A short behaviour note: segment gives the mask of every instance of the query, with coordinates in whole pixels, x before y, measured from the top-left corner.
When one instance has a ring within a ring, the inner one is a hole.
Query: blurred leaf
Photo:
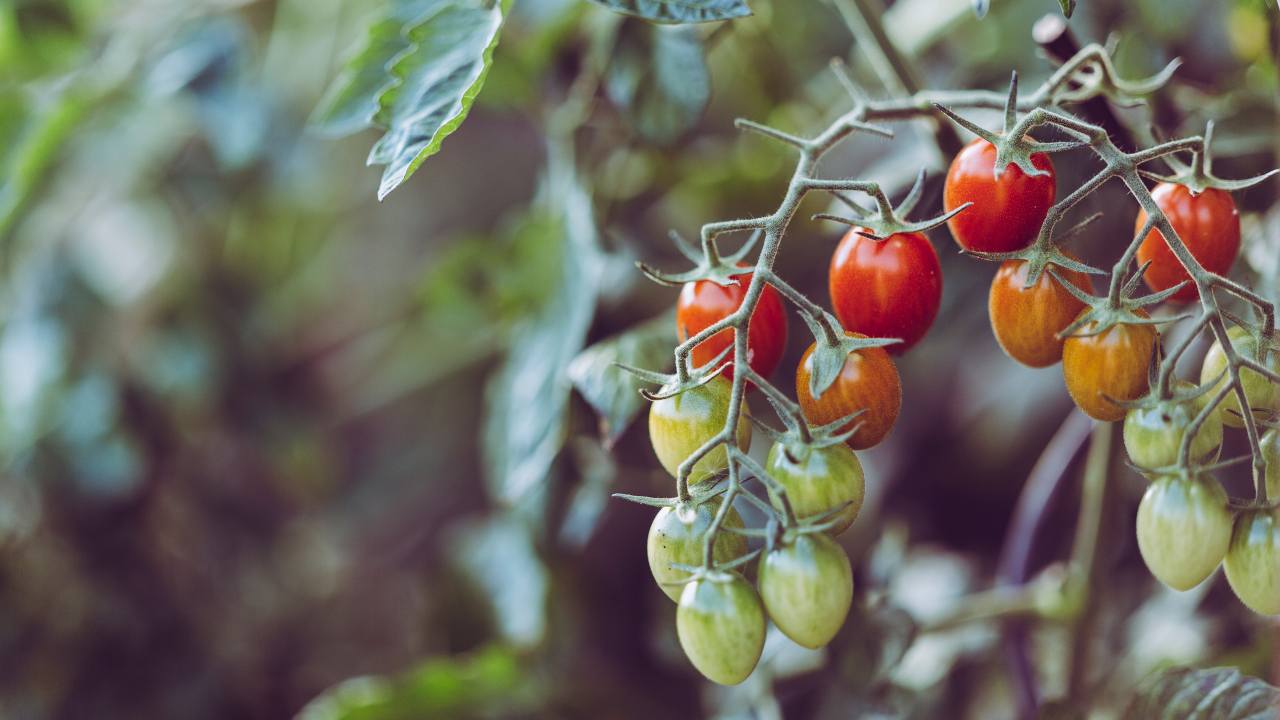
[[[592,0],[593,2],[624,14],[636,16],[652,22],[661,23],[694,23],[733,19],[750,15],[751,11],[744,0]]]
[[[696,29],[689,27],[665,27],[628,21],[621,29],[605,78],[605,88],[612,102],[617,105],[630,125],[646,140],[660,144],[672,143],[693,128],[703,113],[710,99],[710,79],[701,38]]]
[[[610,493],[617,475],[617,467],[613,456],[596,438],[582,435],[573,437],[568,446],[580,479],[569,501],[559,532],[559,540],[571,549],[582,549],[590,539],[610,499]]]
[[[561,259],[559,279],[551,285],[551,293],[526,323],[516,329],[505,364],[491,380],[487,392],[487,419],[483,430],[487,477],[492,497],[513,505],[542,483],[565,440],[564,426],[571,387],[565,372],[570,361],[582,349],[596,306],[601,258],[590,198],[574,173],[572,163],[554,148],[537,211],[544,215],[528,229],[537,233],[543,253]]]
[[[1209,669],[1173,668],[1156,673],[1140,683],[1133,698],[1125,711],[1125,720],[1190,720],[1202,718],[1206,720],[1273,720],[1280,711],[1280,690],[1258,679],[1244,675],[1234,668],[1213,668]]]
[[[499,630],[505,640],[518,647],[533,647],[542,640],[546,626],[546,602],[549,585],[548,574],[534,548],[530,529],[510,514],[464,526],[456,532],[450,543],[450,557],[456,558],[458,568],[467,574],[491,601]]]
[[[841,674],[849,688],[855,691],[865,691],[881,683],[903,658],[915,639],[917,631],[916,623],[907,612],[884,601],[877,601],[853,610],[841,632]]]
[[[358,677],[341,682],[308,703],[297,715],[297,720],[418,720],[429,717],[467,718],[504,716],[534,707],[533,685],[521,669],[521,661],[512,649],[498,646],[480,650],[468,656],[432,659],[397,677]]]
[[[438,152],[445,137],[461,126],[483,85],[511,0],[398,0],[392,3],[386,15],[372,22],[363,48],[354,56],[315,111],[312,123],[325,134],[345,135],[372,125],[387,130],[370,152],[369,164],[387,165],[377,194],[381,200],[414,172],[426,158]]]
[[[576,389],[600,415],[601,431],[606,447],[612,447],[634,418],[647,403],[639,393],[642,383],[632,375],[617,368],[615,362],[658,371],[672,364],[672,350],[677,341],[674,318],[668,313],[649,320],[622,333],[592,345],[573,359],[568,368],[568,376]]]

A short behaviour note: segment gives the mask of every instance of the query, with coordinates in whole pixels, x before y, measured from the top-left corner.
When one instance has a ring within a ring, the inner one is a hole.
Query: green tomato
[[[847,504],[834,518],[838,523],[829,531],[834,535],[845,531],[856,519],[864,500],[864,476],[862,467],[855,453],[844,444],[822,447],[806,447],[798,450],[798,457],[792,455],[782,443],[775,443],[769,453],[766,465],[767,473],[782,485],[796,515],[801,519],[826,513]]]
[[[753,587],[739,573],[714,571],[687,584],[682,592],[677,611],[677,635],[682,648],[696,669],[709,679],[719,684],[734,685],[746,679],[756,666],[763,650],[766,631],[766,622],[760,598]]]
[[[697,505],[682,503],[659,510],[650,528],[647,541],[647,555],[652,574],[661,589],[675,602],[679,602],[683,587],[681,583],[689,577],[688,572],[671,567],[672,563],[697,566],[703,562],[703,539],[721,505],[721,499],[717,497]],[[727,562],[747,553],[746,537],[729,532],[719,532],[713,550],[714,560],[718,563]],[[743,527],[742,519],[736,509],[730,507],[723,522],[724,527]]]
[[[731,382],[721,376],[717,376],[705,384],[653,403],[649,415],[649,428],[651,443],[661,464],[673,476],[677,476],[678,466],[703,445],[724,429],[731,397]],[[714,449],[695,464],[688,479],[690,485],[706,480],[727,467],[727,450],[722,444]],[[749,449],[752,431],[745,399],[736,429],[737,443],[744,451]]]
[[[1242,369],[1241,380],[1248,400],[1256,420],[1264,420],[1275,410],[1280,391],[1268,378],[1250,369]],[[1200,377],[1201,385],[1210,382],[1222,375],[1213,389],[1205,397],[1211,397],[1228,383],[1228,377],[1224,372],[1227,367],[1227,359],[1220,342],[1215,340],[1203,361]],[[1247,330],[1238,326],[1228,328],[1228,336],[1237,353],[1244,357],[1257,358],[1258,348],[1253,338]],[[1238,399],[1233,391],[1218,407],[1218,412],[1224,424],[1231,427],[1243,427],[1242,413]],[[1280,354],[1273,352],[1269,353],[1264,365],[1274,370],[1280,369]]]
[[[1151,406],[1131,409],[1126,415],[1123,428],[1124,443],[1130,458],[1135,466],[1152,469],[1174,465],[1177,461],[1179,448],[1188,428],[1202,407],[1198,399],[1181,401],[1166,400]],[[1222,421],[1218,412],[1212,412],[1200,427],[1192,441],[1191,460],[1201,460],[1211,456],[1215,460],[1223,439]],[[1189,387],[1191,383],[1178,383]]]
[[[1267,463],[1265,475],[1268,497],[1273,502],[1280,499],[1280,432],[1273,428],[1266,431],[1260,438],[1260,445]]]
[[[851,606],[853,591],[852,571],[848,556],[836,542],[825,534],[806,533],[785,541],[761,558],[758,571],[758,582],[760,593],[769,616],[783,633],[802,646],[815,649],[828,644],[842,626]]]
[[[1227,506],[1228,498],[1220,484],[1211,477],[1191,478],[1183,476],[1163,476],[1149,486],[1141,501],[1137,516],[1137,540],[1142,557],[1154,576],[1168,586],[1177,590],[1187,590],[1197,585],[1212,574],[1226,554],[1231,538],[1233,517]]]
[[[1275,511],[1257,510],[1243,513],[1237,517],[1229,549],[1224,562],[1225,574],[1232,589],[1240,601],[1255,612],[1265,615],[1280,614],[1280,521]]]

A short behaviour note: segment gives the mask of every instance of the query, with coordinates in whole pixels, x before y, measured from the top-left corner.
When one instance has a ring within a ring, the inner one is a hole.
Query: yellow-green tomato
[[[1255,371],[1245,368],[1240,373],[1245,393],[1256,420],[1263,420],[1273,412],[1277,404],[1278,388],[1269,379]],[[1200,377],[1201,385],[1210,382],[1222,375],[1215,386],[1206,396],[1210,398],[1230,381],[1225,372],[1227,368],[1227,358],[1220,342],[1215,341],[1203,360]],[[1242,357],[1257,358],[1258,350],[1255,340],[1246,329],[1234,325],[1227,330],[1232,346]],[[1244,427],[1239,400],[1232,391],[1217,408],[1224,424],[1231,427]],[[1274,370],[1280,369],[1280,357],[1273,351],[1269,353],[1264,365]]]
[[[1260,438],[1260,444],[1267,463],[1266,470],[1266,482],[1268,497],[1273,502],[1280,499],[1280,432],[1273,428],[1266,431]]]
[[[1150,406],[1130,409],[1126,415],[1123,428],[1124,443],[1131,461],[1136,466],[1151,469],[1175,465],[1180,445],[1201,407],[1197,399],[1189,400],[1165,400]],[[1191,460],[1215,459],[1223,441],[1223,426],[1218,412],[1209,414],[1191,441]]]
[[[826,645],[841,628],[850,609],[853,592],[852,572],[849,558],[841,547],[826,534],[806,533],[784,541],[761,558],[758,571],[760,593],[769,616],[783,633],[802,646],[815,649]]]
[[[1224,561],[1225,574],[1232,589],[1241,602],[1254,611],[1264,615],[1280,614],[1280,522],[1275,511],[1261,509],[1241,513],[1236,520],[1230,546]]]
[[[1210,477],[1163,476],[1149,486],[1141,501],[1137,516],[1137,536],[1140,552],[1147,566],[1155,577],[1168,586],[1177,590],[1187,590],[1197,585],[1211,575],[1224,558],[1231,540],[1233,517],[1227,505],[1229,499],[1220,484]]]
[[[821,447],[808,446],[789,449],[782,443],[774,443],[767,458],[766,471],[782,485],[796,515],[802,519],[845,507],[832,519],[838,522],[830,531],[833,535],[845,531],[856,519],[864,500],[864,476],[862,467],[855,453],[844,444]]]
[[[678,602],[683,588],[682,582],[689,577],[689,573],[672,567],[672,563],[697,566],[703,562],[704,537],[721,505],[721,498],[714,498],[695,505],[691,503],[681,503],[659,510],[650,528],[647,541],[647,556],[652,575],[659,586],[673,601]],[[746,538],[738,534],[722,531],[717,536],[713,550],[714,560],[718,563],[730,561],[748,552]],[[742,520],[736,509],[729,507],[722,526],[742,528]]]
[[[739,573],[714,571],[687,584],[681,595],[677,611],[677,635],[682,648],[696,669],[709,679],[724,686],[738,684],[749,676],[759,661],[765,640],[766,622],[760,598],[753,587]]]
[[[649,415],[649,428],[651,443],[660,462],[673,477],[677,475],[679,465],[697,450],[724,429],[731,398],[731,382],[721,376],[717,376],[705,384],[652,403]],[[722,444],[714,449],[695,464],[687,481],[692,484],[707,479],[727,466],[727,451]],[[744,451],[749,448],[752,432],[745,399],[736,428],[737,443]]]

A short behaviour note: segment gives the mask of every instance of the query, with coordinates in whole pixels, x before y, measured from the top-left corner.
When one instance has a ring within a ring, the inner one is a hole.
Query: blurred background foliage
[[[904,414],[889,441],[867,454],[869,504],[845,543],[854,558],[861,605],[829,652],[810,652],[771,636],[762,670],[738,689],[710,688],[681,657],[671,604],[651,583],[642,550],[652,510],[608,499],[611,492],[672,493],[633,417],[643,406],[612,360],[660,367],[674,341],[673,290],[644,283],[633,262],[679,267],[666,231],[774,209],[792,168],[789,150],[732,130],[738,116],[809,134],[841,110],[846,100],[826,63],[842,56],[873,95],[890,94],[830,3],[750,0],[755,15],[725,23],[656,27],[582,0],[518,0],[511,6],[484,86],[466,122],[385,202],[375,200],[382,171],[363,162],[377,132],[336,140],[317,132],[316,107],[383,8],[349,0],[6,0],[0,7],[0,582],[0,716],[16,718],[414,718],[459,717],[672,718],[1004,717],[1014,706],[997,626],[978,623],[917,636],[917,627],[949,613],[961,595],[991,586],[1011,513],[1029,469],[1070,409],[1057,374],[1024,369],[1002,356],[987,327],[985,298],[992,267],[960,257],[939,230],[946,285],[942,314],[928,340],[903,360]],[[1277,7],[1266,0],[1083,0],[1069,24],[1082,41],[1112,41],[1122,75],[1145,76],[1178,55],[1186,64],[1153,105],[1165,134],[1194,133],[1216,118],[1220,175],[1240,178],[1277,166]],[[1143,482],[1119,463],[1105,524],[1088,678],[1097,712],[1118,714],[1140,677],[1169,664],[1226,665],[1275,681],[1277,630],[1234,603],[1221,579],[1182,595],[1161,589],[1141,566],[1130,525]],[[1015,68],[1028,88],[1050,72],[1029,31],[1056,3],[996,0],[981,22],[965,0],[897,0],[879,19],[928,87],[1001,87]],[[874,179],[900,194],[921,167],[931,171],[927,206],[937,208],[945,162],[928,123],[898,124],[894,141],[857,138],[823,164],[827,175]],[[1246,257],[1236,268],[1275,296],[1280,224],[1275,180],[1237,196],[1245,215]],[[825,300],[825,272],[839,229],[797,220],[776,266],[799,289]],[[1096,264],[1114,261],[1132,231],[1133,203],[1119,190],[1090,197],[1079,212],[1106,214],[1078,250]],[[1071,627],[1047,622],[1033,627],[1029,643],[1044,696],[1063,695]],[[1063,558],[1071,538],[1078,483],[1069,482],[1032,548],[1033,567]],[[1093,170],[1082,154],[1058,163],[1062,188]],[[784,367],[793,367],[808,338],[795,321]],[[1134,128],[1146,127],[1146,109],[1120,109]]]

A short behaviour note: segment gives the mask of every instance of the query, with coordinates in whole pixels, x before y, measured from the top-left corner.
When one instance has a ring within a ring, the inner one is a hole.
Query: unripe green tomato
[[[1265,475],[1268,497],[1272,501],[1280,500],[1280,432],[1273,428],[1266,431],[1260,438],[1260,445],[1267,463]]]
[[[760,593],[769,616],[783,633],[802,646],[815,649],[826,645],[842,627],[850,608],[853,592],[852,570],[848,556],[833,539],[822,533],[806,533],[780,544],[761,558],[758,571]]]
[[[1226,493],[1218,482],[1211,477],[1191,478],[1180,476],[1165,476],[1158,479],[1149,486],[1141,501],[1137,516],[1137,540],[1142,557],[1154,576],[1169,587],[1178,590],[1189,590],[1211,575],[1225,557],[1231,538],[1233,520]]]
[[[657,456],[663,466],[673,477],[677,475],[679,465],[703,445],[724,429],[731,398],[731,382],[721,376],[717,376],[705,384],[674,396],[653,402],[649,414],[649,429],[651,442]],[[688,478],[690,484],[701,482],[727,467],[727,450],[722,444],[714,449],[695,464]],[[744,451],[749,448],[752,433],[747,404],[744,398],[736,429],[737,443]]]
[[[1163,401],[1151,406],[1130,409],[1126,415],[1123,428],[1125,446],[1133,465],[1144,468],[1157,468],[1175,465],[1180,445],[1201,407],[1197,399],[1183,401],[1171,400]],[[1191,460],[1215,459],[1223,440],[1222,422],[1218,412],[1211,412],[1192,439]]]
[[[1255,420],[1263,420],[1274,412],[1280,390],[1266,377],[1253,370],[1244,368],[1240,374],[1245,393],[1254,414]],[[1215,340],[1203,361],[1200,377],[1202,385],[1222,376],[1212,390],[1208,391],[1206,398],[1212,398],[1230,380],[1225,371],[1227,367],[1227,358],[1220,342]],[[1237,353],[1244,357],[1257,358],[1257,346],[1252,336],[1243,328],[1235,326],[1228,328],[1228,336]],[[1239,428],[1244,426],[1238,398],[1232,391],[1218,407],[1218,413],[1226,426]],[[1268,353],[1265,365],[1273,370],[1280,369],[1280,357],[1273,351]]]
[[[757,665],[763,649],[766,630],[766,622],[760,598],[753,587],[737,572],[713,572],[686,585],[681,595],[677,611],[677,635],[682,648],[696,669],[709,679],[722,685],[735,685],[746,679]]]
[[[721,505],[721,498],[714,498],[697,505],[682,503],[660,509],[650,528],[647,541],[647,555],[652,575],[659,586],[673,601],[678,602],[683,589],[682,582],[689,577],[689,572],[671,567],[672,563],[697,566],[703,562],[703,539]],[[718,563],[727,562],[747,553],[746,537],[722,530],[717,536],[713,550],[714,560]],[[721,526],[742,528],[742,519],[736,509],[730,507]]]
[[[1242,513],[1237,517],[1229,549],[1224,562],[1225,574],[1232,589],[1241,602],[1257,613],[1265,615],[1280,614],[1280,522],[1274,510],[1255,510]]]
[[[802,519],[826,513],[849,503],[833,519],[839,522],[829,531],[834,535],[841,533],[853,523],[860,511],[864,498],[864,476],[861,464],[854,452],[844,444],[821,447],[805,447],[798,450],[798,456],[793,456],[782,443],[775,443],[769,453],[766,465],[767,473],[782,485],[797,517]]]

